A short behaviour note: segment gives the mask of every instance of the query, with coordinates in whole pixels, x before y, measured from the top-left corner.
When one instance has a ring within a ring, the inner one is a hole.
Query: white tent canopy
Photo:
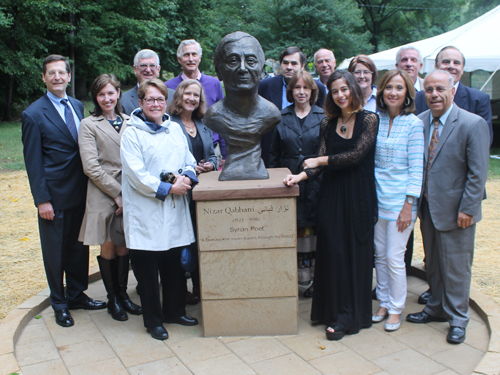
[[[482,70],[494,72],[500,68],[500,45],[498,41],[500,33],[500,6],[497,7],[478,18],[462,26],[450,31],[434,37],[407,44],[414,46],[420,50],[424,61],[423,72],[427,73],[434,70],[435,58],[437,54],[443,47],[452,45],[458,48],[464,55],[466,59],[465,71],[470,72],[477,70]],[[396,55],[401,46],[370,55],[369,56],[374,62],[378,70],[387,70],[395,68]],[[352,57],[343,61],[339,68],[346,70]]]

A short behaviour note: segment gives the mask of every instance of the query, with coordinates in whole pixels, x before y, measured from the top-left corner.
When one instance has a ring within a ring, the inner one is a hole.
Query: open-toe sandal
[[[326,336],[327,340],[333,341],[337,341],[342,339],[344,337],[345,333],[345,331],[337,327],[329,327],[326,329]],[[333,328],[334,332],[329,331],[329,329],[328,328]]]

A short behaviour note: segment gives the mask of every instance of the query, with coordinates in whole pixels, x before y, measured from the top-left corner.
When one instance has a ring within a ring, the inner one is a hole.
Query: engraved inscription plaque
[[[285,248],[296,247],[296,215],[295,198],[249,199],[239,200],[197,202],[198,242],[200,251],[247,249]]]

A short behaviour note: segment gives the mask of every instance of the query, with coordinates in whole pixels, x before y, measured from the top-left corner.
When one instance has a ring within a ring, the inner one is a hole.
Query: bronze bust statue
[[[204,119],[206,125],[215,132],[221,135],[226,143],[226,161],[219,178],[219,181],[268,179],[269,175],[261,157],[261,140],[262,136],[273,129],[280,121],[281,115],[276,106],[258,95],[258,87],[265,64],[265,56],[259,42],[252,36],[243,32],[235,32],[225,36],[217,46],[214,56],[214,64],[218,77],[224,81],[226,94],[224,99],[216,103],[209,108]]]

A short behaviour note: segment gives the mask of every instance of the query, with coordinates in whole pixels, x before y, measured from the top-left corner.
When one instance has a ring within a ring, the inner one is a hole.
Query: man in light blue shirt
[[[66,95],[66,89],[71,77],[69,60],[59,55],[50,55],[44,60],[42,78],[47,88],[47,93],[27,108],[22,114],[22,135],[24,159],[33,198],[38,211],[38,219],[41,247],[47,280],[50,290],[50,302],[54,312],[56,323],[64,328],[75,324],[69,309],[101,309],[107,307],[105,302],[93,300],[84,293],[88,286],[89,247],[78,241],[79,233],[85,209],[87,186],[87,178],[84,173],[79,152],[78,137],[80,122],[84,117],[83,103]],[[66,281],[66,289],[63,282],[64,277]]]
[[[482,218],[481,209],[488,169],[490,136],[487,122],[481,117],[460,108],[453,100],[455,94],[454,79],[449,71],[437,70],[430,73],[424,81],[424,90],[426,102],[430,110],[418,115],[424,124],[424,139],[427,146],[424,155],[424,165],[423,192],[419,201],[419,216],[426,261],[427,279],[431,290],[431,294],[423,311],[407,315],[407,320],[414,323],[448,322],[450,327],[447,337],[448,343],[459,344],[466,339],[466,328],[469,321],[469,297],[476,225]]]

